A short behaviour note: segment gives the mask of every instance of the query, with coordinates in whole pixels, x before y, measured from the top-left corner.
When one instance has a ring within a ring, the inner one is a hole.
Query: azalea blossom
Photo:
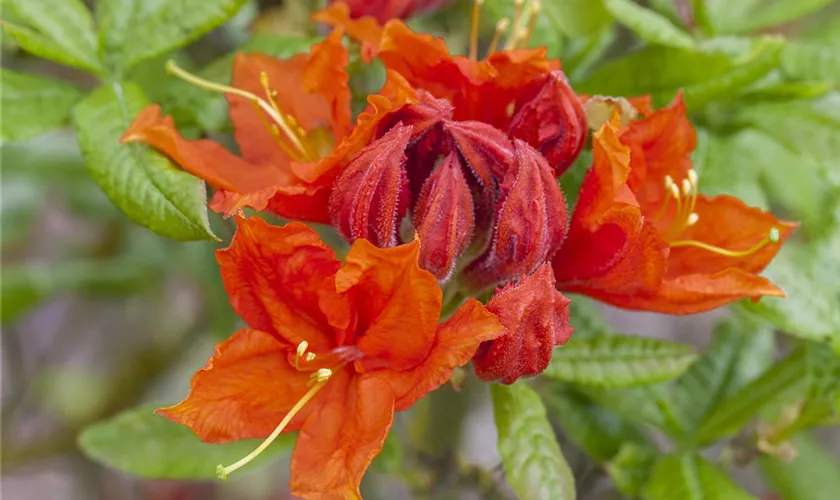
[[[357,239],[342,265],[312,229],[295,221],[279,228],[254,217],[247,219],[237,218],[238,229],[229,248],[216,252],[225,287],[234,308],[248,326],[218,345],[209,363],[194,376],[188,396],[180,403],[157,413],[191,428],[204,442],[219,443],[248,438],[267,438],[266,442],[243,460],[218,470],[221,479],[246,464],[280,434],[299,431],[291,462],[291,490],[300,498],[360,498],[359,485],[365,471],[382,446],[391,425],[394,412],[408,409],[414,402],[449,380],[454,368],[465,364],[474,356],[481,342],[495,339],[503,330],[495,316],[472,298],[440,325],[441,291],[434,276],[417,266],[420,242],[382,249]]]
[[[617,116],[602,126],[593,139],[594,162],[583,182],[566,241],[552,260],[559,289],[583,294],[619,307],[677,314],[689,314],[709,310],[743,298],[757,299],[762,296],[783,296],[782,290],[758,273],[765,268],[797,227],[796,223],[781,221],[768,212],[749,207],[735,197],[724,195],[711,197],[699,194],[699,177],[692,167],[690,156],[696,142],[694,129],[687,117],[682,95],[678,95],[670,105],[660,110],[652,110],[648,98],[632,101],[645,116],[622,127]]]
[[[299,54],[285,60],[258,53],[239,53],[234,60],[232,86],[205,81],[169,63],[167,69],[185,80],[201,87],[226,94],[241,156],[234,155],[219,144],[208,139],[186,140],[178,132],[171,118],[162,116],[159,105],[150,105],[139,114],[122,138],[123,142],[144,142],[168,156],[184,169],[218,189],[210,207],[231,216],[246,207],[272,212],[283,217],[322,222],[328,222],[327,203],[331,185],[341,168],[342,163],[367,144],[378,117],[401,105],[403,93],[387,82],[379,95],[371,96],[369,108],[357,118],[355,127],[351,128],[350,93],[346,69],[348,54],[341,42],[342,32],[338,29],[323,41],[313,46],[310,54]]]

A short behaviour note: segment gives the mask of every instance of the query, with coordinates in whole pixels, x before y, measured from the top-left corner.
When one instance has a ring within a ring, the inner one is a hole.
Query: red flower
[[[364,241],[355,242],[343,267],[313,230],[297,222],[274,228],[257,218],[237,219],[239,228],[230,247],[217,253],[224,283],[234,308],[249,326],[218,345],[212,359],[194,377],[186,400],[159,413],[194,430],[203,441],[217,443],[248,438],[274,438],[279,433],[300,430],[291,462],[291,487],[294,494],[303,498],[360,498],[359,484],[367,467],[382,447],[395,411],[401,411],[448,380],[454,368],[470,361],[482,341],[492,340],[503,330],[494,316],[475,300],[470,300],[440,326],[441,292],[433,276],[417,266],[419,242],[382,250]],[[222,478],[251,459],[219,469]]]
[[[473,361],[473,365],[477,376],[484,380],[496,380],[509,385],[521,377],[538,375],[548,367],[555,346],[564,345],[574,331],[569,322],[569,300],[555,289],[555,282],[550,265],[546,262],[532,274],[523,278],[517,283],[508,285],[498,290],[486,306],[488,310],[497,315],[506,331],[504,335],[494,340],[482,343]]]
[[[425,34],[417,34],[400,21],[392,19],[382,29],[369,18],[359,21],[351,20],[345,9],[334,6],[316,14],[315,19],[331,25],[344,27],[349,35],[362,43],[362,54],[369,60],[375,53],[387,68],[402,75],[412,87],[427,91],[435,97],[449,101],[454,107],[454,120],[481,121],[524,141],[542,152],[558,174],[570,166],[583,147],[586,133],[585,115],[578,99],[568,84],[558,61],[546,58],[546,47],[533,49],[515,48],[519,43],[527,41],[528,33],[522,38],[514,38],[508,49],[497,51],[495,42],[484,60],[476,60],[478,9],[481,3],[477,1],[474,13],[470,57],[451,55],[444,41]],[[530,23],[535,21],[536,11],[532,11]]]
[[[562,241],[566,226],[565,201],[551,169],[539,153],[523,141],[510,141],[504,133],[485,123],[474,121],[457,121],[452,118],[453,109],[447,102],[419,92],[416,101],[381,119],[375,134],[379,137],[349,162],[335,183],[330,206],[333,223],[349,241],[363,238],[381,246],[393,246],[401,240],[400,223],[407,211],[421,240],[420,262],[443,282],[450,278],[459,257],[469,253],[473,264],[464,263],[465,281],[475,291],[516,279],[536,269]]]
[[[395,18],[407,18],[420,12],[433,10],[441,7],[451,0],[331,0],[331,6],[336,6],[341,5],[344,9],[349,10],[349,16],[354,19],[365,17],[371,17],[382,23]]]
[[[780,221],[770,214],[747,206],[736,198],[724,195],[709,197],[697,193],[698,178],[691,166],[690,154],[695,146],[695,133],[687,117],[682,95],[678,95],[670,106],[656,111],[649,110],[646,116],[621,131],[617,117],[604,125],[594,137],[594,162],[584,180],[566,241],[552,260],[559,289],[584,294],[619,307],[677,314],[689,314],[709,310],[739,299],[766,295],[783,296],[783,291],[758,274],[770,262],[798,224]]]
[[[342,32],[338,29],[324,41],[312,47],[311,54],[302,54],[283,60],[256,53],[238,54],[234,62],[233,87],[227,87],[200,80],[174,66],[169,68],[192,83],[227,94],[236,139],[243,157],[236,156],[209,139],[187,140],[179,135],[170,117],[161,117],[159,105],[151,105],[140,113],[122,138],[123,142],[140,141],[148,144],[170,157],[183,168],[218,189],[211,205],[213,209],[230,215],[249,205],[258,211],[264,209],[284,217],[324,222],[329,220],[326,207],[331,185],[344,161],[358,152],[369,140],[377,119],[403,103],[406,95],[398,81],[389,80],[379,96],[371,96],[369,109],[360,115],[352,132],[350,124],[350,95],[345,67],[349,56],[341,43]]]

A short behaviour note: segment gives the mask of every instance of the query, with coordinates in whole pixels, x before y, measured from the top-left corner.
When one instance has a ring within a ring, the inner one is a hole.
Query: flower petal
[[[668,264],[668,278],[691,274],[710,274],[729,268],[735,268],[754,273],[762,271],[780,250],[782,245],[791,235],[798,224],[779,220],[770,213],[748,206],[740,200],[731,196],[721,195],[712,198],[704,196],[698,196],[695,212],[699,217],[696,223],[686,229],[676,240],[693,240],[726,249],[738,251],[748,249],[767,238],[772,228],[779,229],[780,237],[778,243],[770,243],[750,255],[742,257],[729,257],[691,246],[672,248]]]
[[[465,365],[472,359],[482,342],[491,341],[505,331],[496,316],[477,300],[471,298],[455,312],[452,317],[438,327],[433,346],[427,358],[415,368],[405,371],[394,371],[388,370],[375,373],[389,382],[396,394],[396,411],[406,410],[418,400],[439,387],[450,379],[455,367]]]
[[[249,438],[265,438],[271,433],[287,413],[308,390],[309,375],[297,370],[287,362],[289,347],[269,334],[256,330],[244,329],[235,333],[227,340],[218,344],[214,354],[203,369],[199,370],[192,379],[190,392],[184,400],[175,406],[158,410],[157,413],[175,422],[189,427],[205,442],[218,443]],[[322,405],[330,392],[324,389],[286,427],[285,432],[297,430],[309,414]],[[338,387],[342,382],[331,381],[332,387]]]
[[[756,300],[762,296],[772,296],[783,297],[785,292],[765,278],[736,268],[729,268],[713,274],[691,274],[665,280],[655,292],[630,295],[622,295],[612,294],[607,291],[597,291],[588,295],[609,304],[626,309],[685,315],[708,311],[745,298]]]
[[[420,243],[416,240],[411,243],[391,248],[378,248],[364,240],[357,240],[346,257],[346,264],[336,275],[335,281],[337,292],[352,295],[359,318],[359,331],[362,335],[357,342],[359,349],[367,356],[386,363],[392,370],[402,370],[412,368],[424,360],[432,347],[441,309],[442,294],[435,277],[429,272],[420,268],[418,262]]]
[[[293,349],[304,339],[310,344],[310,350],[318,354],[336,347],[335,333],[331,326],[340,329],[350,328],[350,314],[327,317],[320,308],[321,299],[332,292],[332,278],[340,266],[332,250],[324,244],[316,233],[304,224],[293,222],[281,227],[269,225],[258,217],[237,220],[238,229],[228,249],[216,251],[226,291],[237,314],[251,327],[271,333]]]
[[[358,14],[355,10],[351,19],[351,10],[345,2],[333,2],[328,6],[312,15],[313,20],[335,27],[342,27],[347,35],[361,44],[361,54],[364,61],[370,63],[377,52],[382,37],[383,29],[376,18],[371,17],[367,14]]]
[[[475,357],[473,365],[477,376],[486,381],[496,380],[508,385],[523,377],[535,376],[543,372],[550,362],[555,346],[565,344],[573,330],[569,322],[569,300],[555,289],[555,282],[550,264],[545,263],[530,275],[523,277],[519,282],[510,284],[498,290],[487,305],[487,309],[498,317],[506,332],[494,340],[483,343]]]
[[[361,499],[359,488],[362,478],[370,464],[381,449],[393,421],[394,405],[394,395],[389,385],[384,381],[375,377],[359,376],[353,378],[349,388],[343,398],[335,397],[307,419],[299,433],[291,461],[291,482],[292,494],[305,500],[316,499]]]
[[[155,104],[144,108],[121,138],[122,143],[138,141],[146,143],[169,157],[186,171],[204,180],[212,186],[229,191],[241,193],[251,193],[286,181],[289,177],[279,169],[269,164],[254,164],[237,157],[219,144],[208,139],[186,140],[177,131],[170,116],[161,116],[159,105]]]

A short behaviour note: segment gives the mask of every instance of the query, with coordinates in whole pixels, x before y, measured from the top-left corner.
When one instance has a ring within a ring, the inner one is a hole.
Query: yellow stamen
[[[304,340],[299,343],[296,349],[295,367],[299,372],[301,369],[300,364],[300,359],[305,356],[308,348],[308,342]],[[313,352],[308,354],[314,354]]]
[[[222,93],[234,94],[249,100],[259,106],[279,127],[301,154],[306,155],[306,151],[298,136],[291,129],[282,115],[270,104],[258,96],[250,92],[237,88],[208,81],[187,72],[178,66],[174,60],[170,60],[164,65],[167,71],[184,80],[197,86],[210,90]]]
[[[522,40],[521,47],[527,47],[533,34],[542,8],[540,0],[533,0],[530,4],[530,8],[529,19],[524,38]]]
[[[506,18],[502,18],[497,22],[495,31],[494,36],[488,49],[488,55],[494,53],[497,49],[501,38],[505,33],[508,29],[510,25],[510,20]]]
[[[666,210],[669,203],[668,203],[672,196],[666,196],[664,201],[660,209],[654,218],[657,222],[663,216]],[[665,189],[670,195],[672,185],[674,184],[672,177],[669,175],[665,175],[664,180]]]
[[[510,37],[504,47],[505,50],[510,50],[516,47],[516,43],[520,37],[521,31],[518,26],[520,22],[524,5],[524,0],[514,0],[514,16],[511,25],[513,29],[514,36]]]
[[[477,60],[478,46],[479,29],[480,13],[484,0],[474,0],[472,14],[471,30],[470,35],[469,58],[473,60]]]
[[[304,396],[293,406],[266,440],[261,443],[255,450],[235,463],[229,466],[218,465],[216,470],[217,476],[220,480],[226,480],[229,474],[246,465],[263,452],[281,433],[288,424],[300,411],[326,384],[332,375],[332,370],[323,368],[312,374],[311,378],[314,384]]]
[[[693,247],[702,249],[723,256],[737,258],[745,257],[751,255],[760,250],[767,245],[771,243],[778,243],[780,240],[780,232],[778,228],[772,227],[767,236],[752,247],[741,251],[737,251],[726,249],[698,241],[694,240],[687,240],[675,241],[670,243],[670,247]]]

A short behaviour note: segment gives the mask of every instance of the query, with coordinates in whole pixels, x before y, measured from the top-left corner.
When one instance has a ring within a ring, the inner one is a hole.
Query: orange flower
[[[183,168],[218,189],[210,207],[231,216],[247,206],[259,210],[266,209],[283,217],[328,222],[327,205],[330,187],[344,161],[360,150],[368,142],[377,119],[402,104],[407,95],[401,89],[402,82],[389,78],[379,96],[371,96],[369,109],[360,115],[352,132],[350,122],[350,94],[346,70],[349,55],[341,43],[342,31],[337,30],[324,41],[313,46],[310,54],[300,54],[284,60],[257,53],[238,54],[234,63],[232,87],[207,82],[185,72],[170,62],[168,69],[187,81],[208,89],[226,93],[241,157],[235,155],[209,139],[186,140],[176,131],[171,117],[161,117],[159,105],[151,105],[141,112],[123,136],[122,142],[144,142],[164,153]]]
[[[395,411],[402,411],[449,379],[454,367],[466,364],[474,355],[481,342],[495,339],[503,329],[494,315],[472,298],[447,321],[439,325],[442,294],[433,275],[418,267],[419,241],[388,249],[377,248],[362,239],[353,244],[343,267],[313,230],[298,222],[275,228],[254,217],[237,220],[238,229],[230,248],[216,252],[224,282],[234,308],[249,326],[218,345],[207,366],[195,374],[188,397],[179,404],[158,411],[161,415],[191,428],[203,441],[217,443],[248,438],[268,438],[265,445],[281,433],[300,430],[291,462],[291,490],[301,498],[360,498],[359,485],[365,471],[384,443]],[[221,478],[253,459],[263,446],[243,460],[218,470]]]
[[[698,176],[692,168],[690,154],[695,146],[695,132],[687,117],[682,95],[678,95],[668,107],[655,111],[641,107],[648,115],[621,130],[617,115],[594,135],[594,162],[584,180],[566,241],[552,260],[559,289],[584,294],[619,307],[677,314],[689,314],[709,310],[743,298],[757,299],[763,295],[783,296],[782,290],[757,274],[767,266],[796,227],[796,223],[780,221],[771,214],[748,206],[736,198],[725,195],[710,197],[698,194]]]

